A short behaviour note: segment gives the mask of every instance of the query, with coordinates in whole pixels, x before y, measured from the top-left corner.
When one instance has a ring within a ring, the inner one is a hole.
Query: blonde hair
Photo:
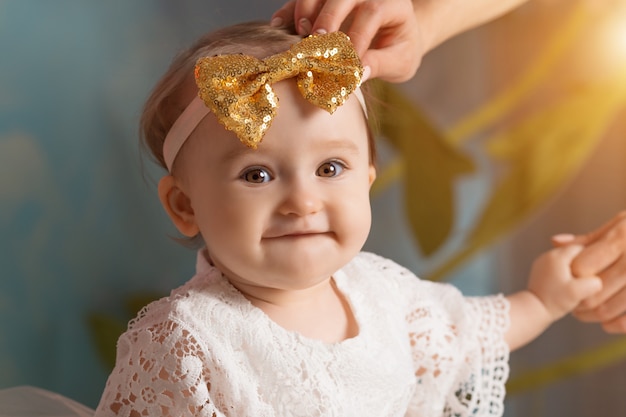
[[[197,90],[193,74],[196,62],[200,57],[224,54],[246,54],[261,59],[287,50],[302,38],[291,28],[270,27],[266,22],[247,22],[222,28],[206,34],[200,38],[190,47],[177,55],[164,75],[156,84],[144,105],[140,121],[140,134],[141,144],[148,150],[152,157],[161,167],[166,168],[163,156],[163,142],[173,124],[192,99]],[[373,141],[370,137],[370,159],[372,163],[375,159]]]

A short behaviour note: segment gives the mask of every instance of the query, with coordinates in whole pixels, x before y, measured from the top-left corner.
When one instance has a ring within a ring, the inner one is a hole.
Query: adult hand
[[[414,76],[426,50],[413,4],[410,0],[291,0],[273,14],[271,25],[276,26],[295,24],[297,32],[301,35],[332,32],[342,30],[350,37],[365,66],[370,68],[370,78],[378,78],[392,82],[406,81]]]
[[[573,275],[579,277],[598,275],[603,280],[603,287],[601,291],[585,300],[577,307],[573,313],[575,317],[584,322],[601,322],[604,330],[609,333],[626,333],[626,211],[622,211],[601,227],[590,233],[582,235],[556,235],[551,239],[556,246],[573,243],[585,246],[584,250],[575,257],[571,265]]]

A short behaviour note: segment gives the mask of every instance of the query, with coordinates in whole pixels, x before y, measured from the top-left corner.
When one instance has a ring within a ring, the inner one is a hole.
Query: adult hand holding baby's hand
[[[556,248],[541,255],[533,264],[528,284],[528,288],[543,304],[552,321],[556,321],[576,308],[582,300],[587,298],[598,292],[602,287],[602,282],[598,277],[591,275],[583,277],[577,277],[572,274],[571,264],[574,258],[583,250],[583,246],[571,244]]]
[[[572,271],[575,276],[581,277],[593,275],[599,276],[603,282],[602,290],[584,300],[573,313],[575,317],[584,322],[600,322],[604,330],[609,333],[626,333],[626,211],[622,211],[601,227],[590,233],[582,235],[557,235],[553,237],[553,243],[557,246],[573,244],[584,245],[583,250],[572,260]]]
[[[342,30],[350,37],[365,66],[370,68],[371,72],[370,78],[378,78],[392,82],[403,82],[413,77],[419,66],[423,55],[427,52],[422,32],[412,2],[408,0],[290,0],[272,15],[272,26],[288,25],[294,21],[297,32],[302,35],[331,32]]]

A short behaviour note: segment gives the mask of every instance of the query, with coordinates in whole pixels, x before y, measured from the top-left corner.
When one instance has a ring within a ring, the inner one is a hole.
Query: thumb
[[[552,236],[551,239],[552,244],[556,247],[560,247],[572,244],[581,245],[586,245],[589,240],[588,236],[584,235],[576,235],[564,233],[562,234],[557,234]]]
[[[364,66],[369,66],[371,70],[370,78],[379,78],[384,81],[395,83],[403,82],[408,80],[414,76],[420,63],[419,58],[412,56],[414,54],[406,54],[402,53],[402,44],[379,49],[368,49],[364,54],[362,58],[362,62]],[[393,65],[388,63],[393,61]]]
[[[593,295],[598,292],[602,289],[603,285],[601,278],[595,276],[590,277],[580,278],[574,278],[573,283],[572,290],[575,298],[579,300],[583,300]]]
[[[619,226],[626,218],[626,211],[623,211],[599,228],[593,231],[583,235],[563,234],[559,234],[552,236],[552,243],[556,246],[562,246],[565,244],[574,243],[586,246],[604,238],[613,230],[619,230]]]

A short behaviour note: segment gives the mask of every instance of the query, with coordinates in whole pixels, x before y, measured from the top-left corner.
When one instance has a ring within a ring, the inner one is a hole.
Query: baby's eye
[[[323,177],[333,177],[338,175],[344,170],[345,166],[341,162],[337,161],[330,161],[322,164],[317,170],[316,175]]]
[[[262,168],[253,168],[248,170],[243,173],[241,178],[247,182],[254,183],[263,183],[267,182],[271,180],[271,176],[268,171]]]

